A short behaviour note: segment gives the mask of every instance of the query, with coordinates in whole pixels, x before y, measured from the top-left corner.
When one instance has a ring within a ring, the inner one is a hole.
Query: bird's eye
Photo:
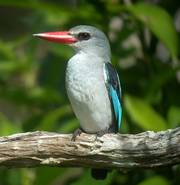
[[[89,37],[91,37],[89,33],[85,32],[82,32],[77,35],[77,36],[79,40],[87,40],[91,38]]]

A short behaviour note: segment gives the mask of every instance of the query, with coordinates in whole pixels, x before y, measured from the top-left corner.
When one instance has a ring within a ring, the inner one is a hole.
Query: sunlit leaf
[[[124,101],[127,111],[133,121],[142,128],[146,130],[151,130],[155,131],[164,130],[167,128],[167,124],[166,122],[161,115],[156,112],[152,107],[143,100],[136,97],[126,95]]]
[[[0,72],[2,76],[2,73],[8,73],[20,71],[24,68],[25,68],[25,65],[21,64],[22,63],[16,62],[16,63],[12,61],[1,61],[0,64]]]
[[[174,127],[180,126],[180,107],[177,107],[174,106],[170,107],[170,108],[168,112],[168,122],[171,128],[176,128]]]
[[[13,60],[15,57],[15,53],[13,51],[12,47],[12,43],[6,43],[2,41],[0,41],[0,54],[1,58],[5,59],[6,60]]]
[[[3,135],[7,135],[15,133],[19,131],[20,133],[20,128],[17,126],[16,128],[15,124],[10,121],[4,114],[0,112],[0,133],[1,137]]]
[[[163,178],[165,177],[158,176],[154,176],[154,177],[149,178],[139,183],[138,185],[170,185],[170,184],[167,179]]]
[[[173,26],[173,21],[171,16],[162,8],[155,5],[143,3],[140,3],[128,6],[127,5],[127,10],[134,14],[137,18],[145,24],[165,45],[169,50],[173,58],[177,57],[179,48],[178,46],[179,44],[178,35],[176,31],[174,24]]]
[[[35,177],[35,171],[31,169],[27,168],[23,168],[22,170],[21,168],[21,184],[24,185],[32,185],[34,181]]]

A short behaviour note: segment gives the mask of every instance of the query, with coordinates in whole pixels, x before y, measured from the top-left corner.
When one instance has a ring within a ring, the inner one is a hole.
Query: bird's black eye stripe
[[[77,35],[79,41],[80,40],[87,40],[91,38],[89,37],[91,37],[89,33],[85,32],[81,32]]]

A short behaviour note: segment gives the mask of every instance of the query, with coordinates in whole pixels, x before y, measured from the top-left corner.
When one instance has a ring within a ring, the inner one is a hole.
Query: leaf
[[[156,112],[150,105],[143,100],[135,97],[126,95],[124,99],[125,106],[127,110],[128,113],[133,121],[142,128],[146,130],[151,130],[155,131],[166,130],[167,128],[167,124],[166,122],[161,115]]]
[[[156,36],[167,48],[170,52],[173,58],[176,58],[178,54],[178,43],[179,45],[178,39],[178,35],[177,33],[171,17],[165,10],[160,7],[151,4],[143,3],[138,3],[133,5],[127,6],[127,8],[126,9],[133,14],[149,28]]]
[[[138,184],[139,185],[170,185],[170,183],[164,178],[160,176],[155,176],[150,178],[149,178],[145,180]]]
[[[14,133],[16,132],[20,132],[20,128],[18,128],[15,124],[8,120],[8,119],[4,114],[0,112],[0,134],[1,136],[5,135],[9,135]]]
[[[172,128],[176,128],[174,127],[180,126],[180,107],[177,107],[174,106],[170,107],[170,108],[168,112],[168,120],[169,126]]]
[[[1,59],[4,58],[7,60],[14,60],[16,58],[14,53],[13,52],[12,43],[10,42],[6,42],[6,43],[0,40],[0,51]]]
[[[70,106],[68,105],[63,105],[65,106],[61,106],[61,107],[49,112],[44,116],[37,129],[44,130],[53,130],[54,126],[60,118],[66,115],[68,115],[72,113],[72,110]]]
[[[58,128],[57,132],[66,133],[72,132],[77,128],[79,127],[79,123],[77,119],[78,118],[73,117],[71,120],[69,117],[69,119],[63,122],[61,120],[61,125],[59,129]]]
[[[50,167],[39,167],[41,168],[37,168],[36,173],[36,175],[33,185],[46,185],[53,184],[52,182],[59,176],[64,174],[65,172],[65,175],[67,170],[64,168],[52,167],[54,168]]]
[[[44,102],[51,103],[55,103],[53,102],[60,103],[62,101],[62,97],[60,96],[59,92],[56,91],[56,90],[49,88],[39,87],[35,87],[31,89],[32,90],[27,93],[27,94],[29,98],[30,99],[37,102],[46,103]]]

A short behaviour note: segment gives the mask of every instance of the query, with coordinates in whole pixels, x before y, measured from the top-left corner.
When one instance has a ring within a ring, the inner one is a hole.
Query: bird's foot
[[[105,128],[107,129],[99,131],[96,133],[96,140],[97,138],[98,137],[102,137],[104,134],[109,133],[110,133],[110,132],[109,128]]]
[[[106,130],[102,130],[96,133],[97,137],[101,137],[105,134],[108,133],[108,129],[104,129]]]
[[[77,136],[81,136],[79,135],[83,132],[82,129],[79,128],[75,130],[71,139],[71,141],[75,141]]]

